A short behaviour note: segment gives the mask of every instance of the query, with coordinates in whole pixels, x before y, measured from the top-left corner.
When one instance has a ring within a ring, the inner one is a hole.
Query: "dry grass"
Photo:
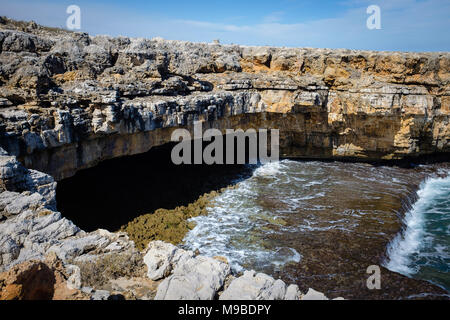
[[[145,267],[142,255],[135,252],[126,252],[124,253],[112,253],[103,255],[96,259],[91,261],[76,262],[72,262],[80,267],[81,275],[82,285],[100,289],[106,286],[110,280],[123,277],[127,278],[138,277],[143,277],[145,274]]]
[[[50,27],[39,25],[31,21],[20,21],[11,19],[5,16],[1,16],[0,19],[0,25],[2,28],[23,31],[29,31],[31,25],[34,25],[35,28],[41,30],[39,31],[43,31],[51,33],[73,33],[73,31],[64,29],[65,28]]]

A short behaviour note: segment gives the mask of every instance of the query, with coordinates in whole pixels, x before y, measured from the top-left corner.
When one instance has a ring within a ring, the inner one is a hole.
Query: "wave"
[[[268,163],[257,167],[251,178],[239,182],[235,188],[228,189],[214,199],[213,204],[207,208],[209,215],[196,217],[191,219],[197,225],[184,237],[184,247],[192,250],[199,249],[204,255],[213,256],[222,256],[226,257],[236,272],[243,270],[247,264],[256,265],[262,269],[267,268],[278,269],[291,262],[298,263],[302,257],[294,248],[279,246],[267,248],[265,237],[272,232],[269,226],[283,221],[278,215],[267,211],[260,205],[261,197],[258,191],[262,178],[269,189],[272,183],[286,182],[288,178],[285,172],[287,160],[279,162]]]
[[[439,280],[433,279],[433,276],[429,270],[435,268],[434,273],[448,272],[450,255],[448,246],[450,239],[449,227],[450,217],[450,177],[447,172],[447,177],[435,177],[429,178],[422,183],[417,193],[418,199],[404,217],[404,229],[390,243],[387,250],[387,259],[384,265],[391,270],[409,276],[413,276],[419,273],[424,273],[423,269],[427,268],[427,275],[425,276],[428,280],[439,283]],[[446,283],[440,283],[445,287]]]

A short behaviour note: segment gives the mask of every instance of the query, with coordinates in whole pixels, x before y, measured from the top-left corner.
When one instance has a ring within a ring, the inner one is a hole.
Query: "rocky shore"
[[[265,274],[247,271],[241,276],[232,275],[230,266],[224,257],[206,257],[161,241],[151,241],[144,250],[139,251],[124,232],[112,233],[101,229],[93,232],[85,233],[55,210],[55,190],[56,184],[51,176],[23,167],[14,156],[9,156],[1,149],[0,160],[0,213],[0,299],[165,299],[192,299],[196,300],[225,299],[276,299],[280,300],[319,299],[327,299],[324,295],[311,289],[303,295],[295,284],[287,286],[282,280],[276,280]]]

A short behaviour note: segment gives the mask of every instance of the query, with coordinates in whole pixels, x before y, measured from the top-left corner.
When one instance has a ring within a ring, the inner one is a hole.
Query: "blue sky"
[[[340,48],[399,51],[450,51],[450,0],[444,0],[306,0],[269,0],[247,1],[240,0],[164,1],[154,1],[132,0],[125,1],[45,0],[0,0],[0,14],[20,20],[32,20],[48,26],[65,27],[67,18],[66,7],[76,3],[81,9],[81,31],[97,34],[120,35],[151,38],[157,36],[169,39],[209,42],[215,39],[220,39],[221,43],[233,43],[247,45],[262,45],[300,47]],[[366,12],[367,7],[374,4],[381,8],[381,30],[368,30],[365,22],[369,16]]]

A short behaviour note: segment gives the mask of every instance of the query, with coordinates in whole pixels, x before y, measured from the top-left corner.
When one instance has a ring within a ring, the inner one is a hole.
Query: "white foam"
[[[417,274],[419,266],[413,264],[411,257],[414,255],[420,255],[421,248],[426,244],[433,241],[433,236],[425,232],[425,223],[427,218],[427,214],[432,209],[432,205],[436,198],[439,198],[445,195],[450,184],[450,176],[443,178],[431,178],[422,183],[418,192],[418,199],[413,205],[411,209],[406,214],[404,220],[405,229],[402,233],[397,235],[393,241],[388,245],[388,260],[384,265],[389,269],[407,275]]]
[[[283,166],[280,162],[276,161],[277,162],[271,162],[263,165],[257,168],[254,173],[253,176],[258,176],[262,177],[269,176],[275,176],[280,173],[280,171],[283,167]]]
[[[269,212],[258,205],[258,199],[259,195],[257,191],[258,179],[270,179],[278,183],[286,178],[284,171],[285,167],[285,159],[281,162],[267,163],[257,168],[254,172],[252,177],[239,183],[236,188],[226,190],[214,199],[214,205],[208,208],[208,215],[190,219],[196,223],[196,227],[187,234],[184,239],[184,246],[192,250],[199,249],[202,254],[209,256],[222,256],[226,257],[235,271],[243,270],[242,264],[247,263],[260,266],[262,268],[269,266],[279,268],[290,262],[300,262],[301,255],[292,248],[284,247],[278,247],[271,250],[264,247],[263,242],[265,237],[272,232],[269,228],[263,228],[274,222],[279,215]]]

